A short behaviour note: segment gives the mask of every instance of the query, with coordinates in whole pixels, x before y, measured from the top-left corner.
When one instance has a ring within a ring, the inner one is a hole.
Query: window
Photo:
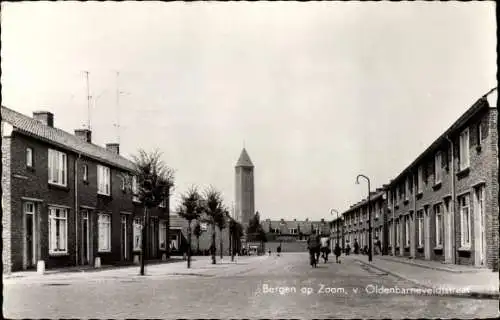
[[[133,176],[132,179],[132,192],[133,196],[132,200],[136,202],[139,202],[138,192],[139,193],[138,187],[137,176]]]
[[[405,181],[405,200],[409,200],[410,190],[410,178],[408,177]]]
[[[423,168],[421,165],[418,169],[417,187],[417,192],[420,193],[423,191]]]
[[[88,182],[88,165],[84,164],[83,167],[83,180],[84,182]]]
[[[159,236],[159,244],[160,250],[165,250],[166,248],[166,237],[167,225],[165,221],[160,221]]]
[[[443,243],[444,225],[443,215],[441,211],[441,204],[438,204],[434,206],[435,217],[436,231],[435,237],[436,235],[436,246],[438,247],[442,247]]]
[[[442,155],[441,151],[440,151],[436,153],[434,161],[434,172],[435,184],[437,184],[441,183],[442,175]]]
[[[424,242],[423,239],[423,234],[424,222],[423,211],[421,210],[417,212],[417,229],[418,227],[417,239],[418,247],[422,247]]]
[[[99,214],[98,219],[98,251],[101,252],[111,252],[111,216],[108,214]]]
[[[33,167],[33,149],[31,148],[27,148],[26,151],[26,166],[29,167]]]
[[[480,145],[483,138],[482,133],[482,125],[483,127],[482,121],[480,121],[477,126],[477,145]]]
[[[136,218],[134,219],[133,228],[133,236],[134,240],[133,249],[135,251],[140,251],[142,246],[142,222],[141,218]]]
[[[470,228],[471,221],[470,217],[469,202],[470,198],[469,193],[459,198],[459,202],[461,222],[461,244],[462,248],[470,248],[471,229]]]
[[[126,190],[126,178],[122,176],[121,179],[121,191],[125,192]]]
[[[410,221],[409,216],[406,216],[405,219],[405,246],[407,246],[407,248],[410,244]]]
[[[393,224],[391,221],[388,226],[389,227],[388,230],[388,235],[389,237],[388,242],[389,246],[392,246],[393,244]]]
[[[24,213],[29,214],[34,214],[34,206],[33,202],[26,202],[24,205]]]
[[[290,234],[297,234],[297,229],[296,228],[293,228],[289,229]]]
[[[395,243],[398,248],[400,245],[400,221],[398,220],[396,220],[396,224],[395,233],[396,236]]]
[[[469,131],[467,127],[460,135],[459,149],[460,153],[459,155],[460,165],[460,170],[463,170],[469,167]]]
[[[98,172],[98,193],[104,195],[110,195],[110,171],[109,167],[99,165],[97,166]]]
[[[67,254],[67,209],[56,207],[49,207],[49,254]]]
[[[48,177],[48,183],[64,186],[68,185],[67,184],[67,157],[65,153],[61,152],[51,149],[49,149],[48,157],[48,170],[49,168]]]

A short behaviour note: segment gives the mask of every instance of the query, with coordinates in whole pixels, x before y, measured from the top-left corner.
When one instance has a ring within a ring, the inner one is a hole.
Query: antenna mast
[[[119,98],[121,93],[119,89],[119,73],[117,70],[116,75],[116,101],[117,121],[114,125],[117,131],[117,143],[120,143],[120,111]]]
[[[87,129],[90,130],[91,130],[91,99],[89,83],[89,73],[88,71],[84,71],[84,72],[86,76],[87,95],[87,101],[88,107],[87,105],[88,110],[87,119]]]

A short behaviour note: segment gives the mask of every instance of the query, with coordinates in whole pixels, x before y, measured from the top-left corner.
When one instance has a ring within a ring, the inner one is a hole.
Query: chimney
[[[83,141],[89,143],[91,143],[91,131],[87,129],[75,129],[75,135]]]
[[[112,152],[116,154],[119,154],[119,144],[117,143],[109,143],[105,145],[107,150]]]
[[[34,112],[33,113],[33,118],[38,121],[42,123],[47,126],[52,127],[54,126],[54,116],[51,112],[45,111],[36,111]]]

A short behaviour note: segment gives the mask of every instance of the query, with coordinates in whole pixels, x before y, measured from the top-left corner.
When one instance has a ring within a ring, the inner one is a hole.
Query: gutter
[[[454,144],[447,134],[445,138],[450,144],[451,154],[451,169],[450,167],[451,175],[451,198],[450,209],[452,210],[452,214],[450,214],[452,233],[452,249],[452,260],[454,264],[457,264],[456,243],[455,217],[455,199],[456,195],[455,184],[455,173],[454,148]]]

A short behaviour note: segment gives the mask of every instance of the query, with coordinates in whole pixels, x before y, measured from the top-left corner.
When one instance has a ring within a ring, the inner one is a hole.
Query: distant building
[[[243,225],[245,230],[248,225],[250,220],[255,214],[255,204],[254,181],[254,166],[245,148],[244,148],[241,153],[235,167],[235,220],[239,222]]]

